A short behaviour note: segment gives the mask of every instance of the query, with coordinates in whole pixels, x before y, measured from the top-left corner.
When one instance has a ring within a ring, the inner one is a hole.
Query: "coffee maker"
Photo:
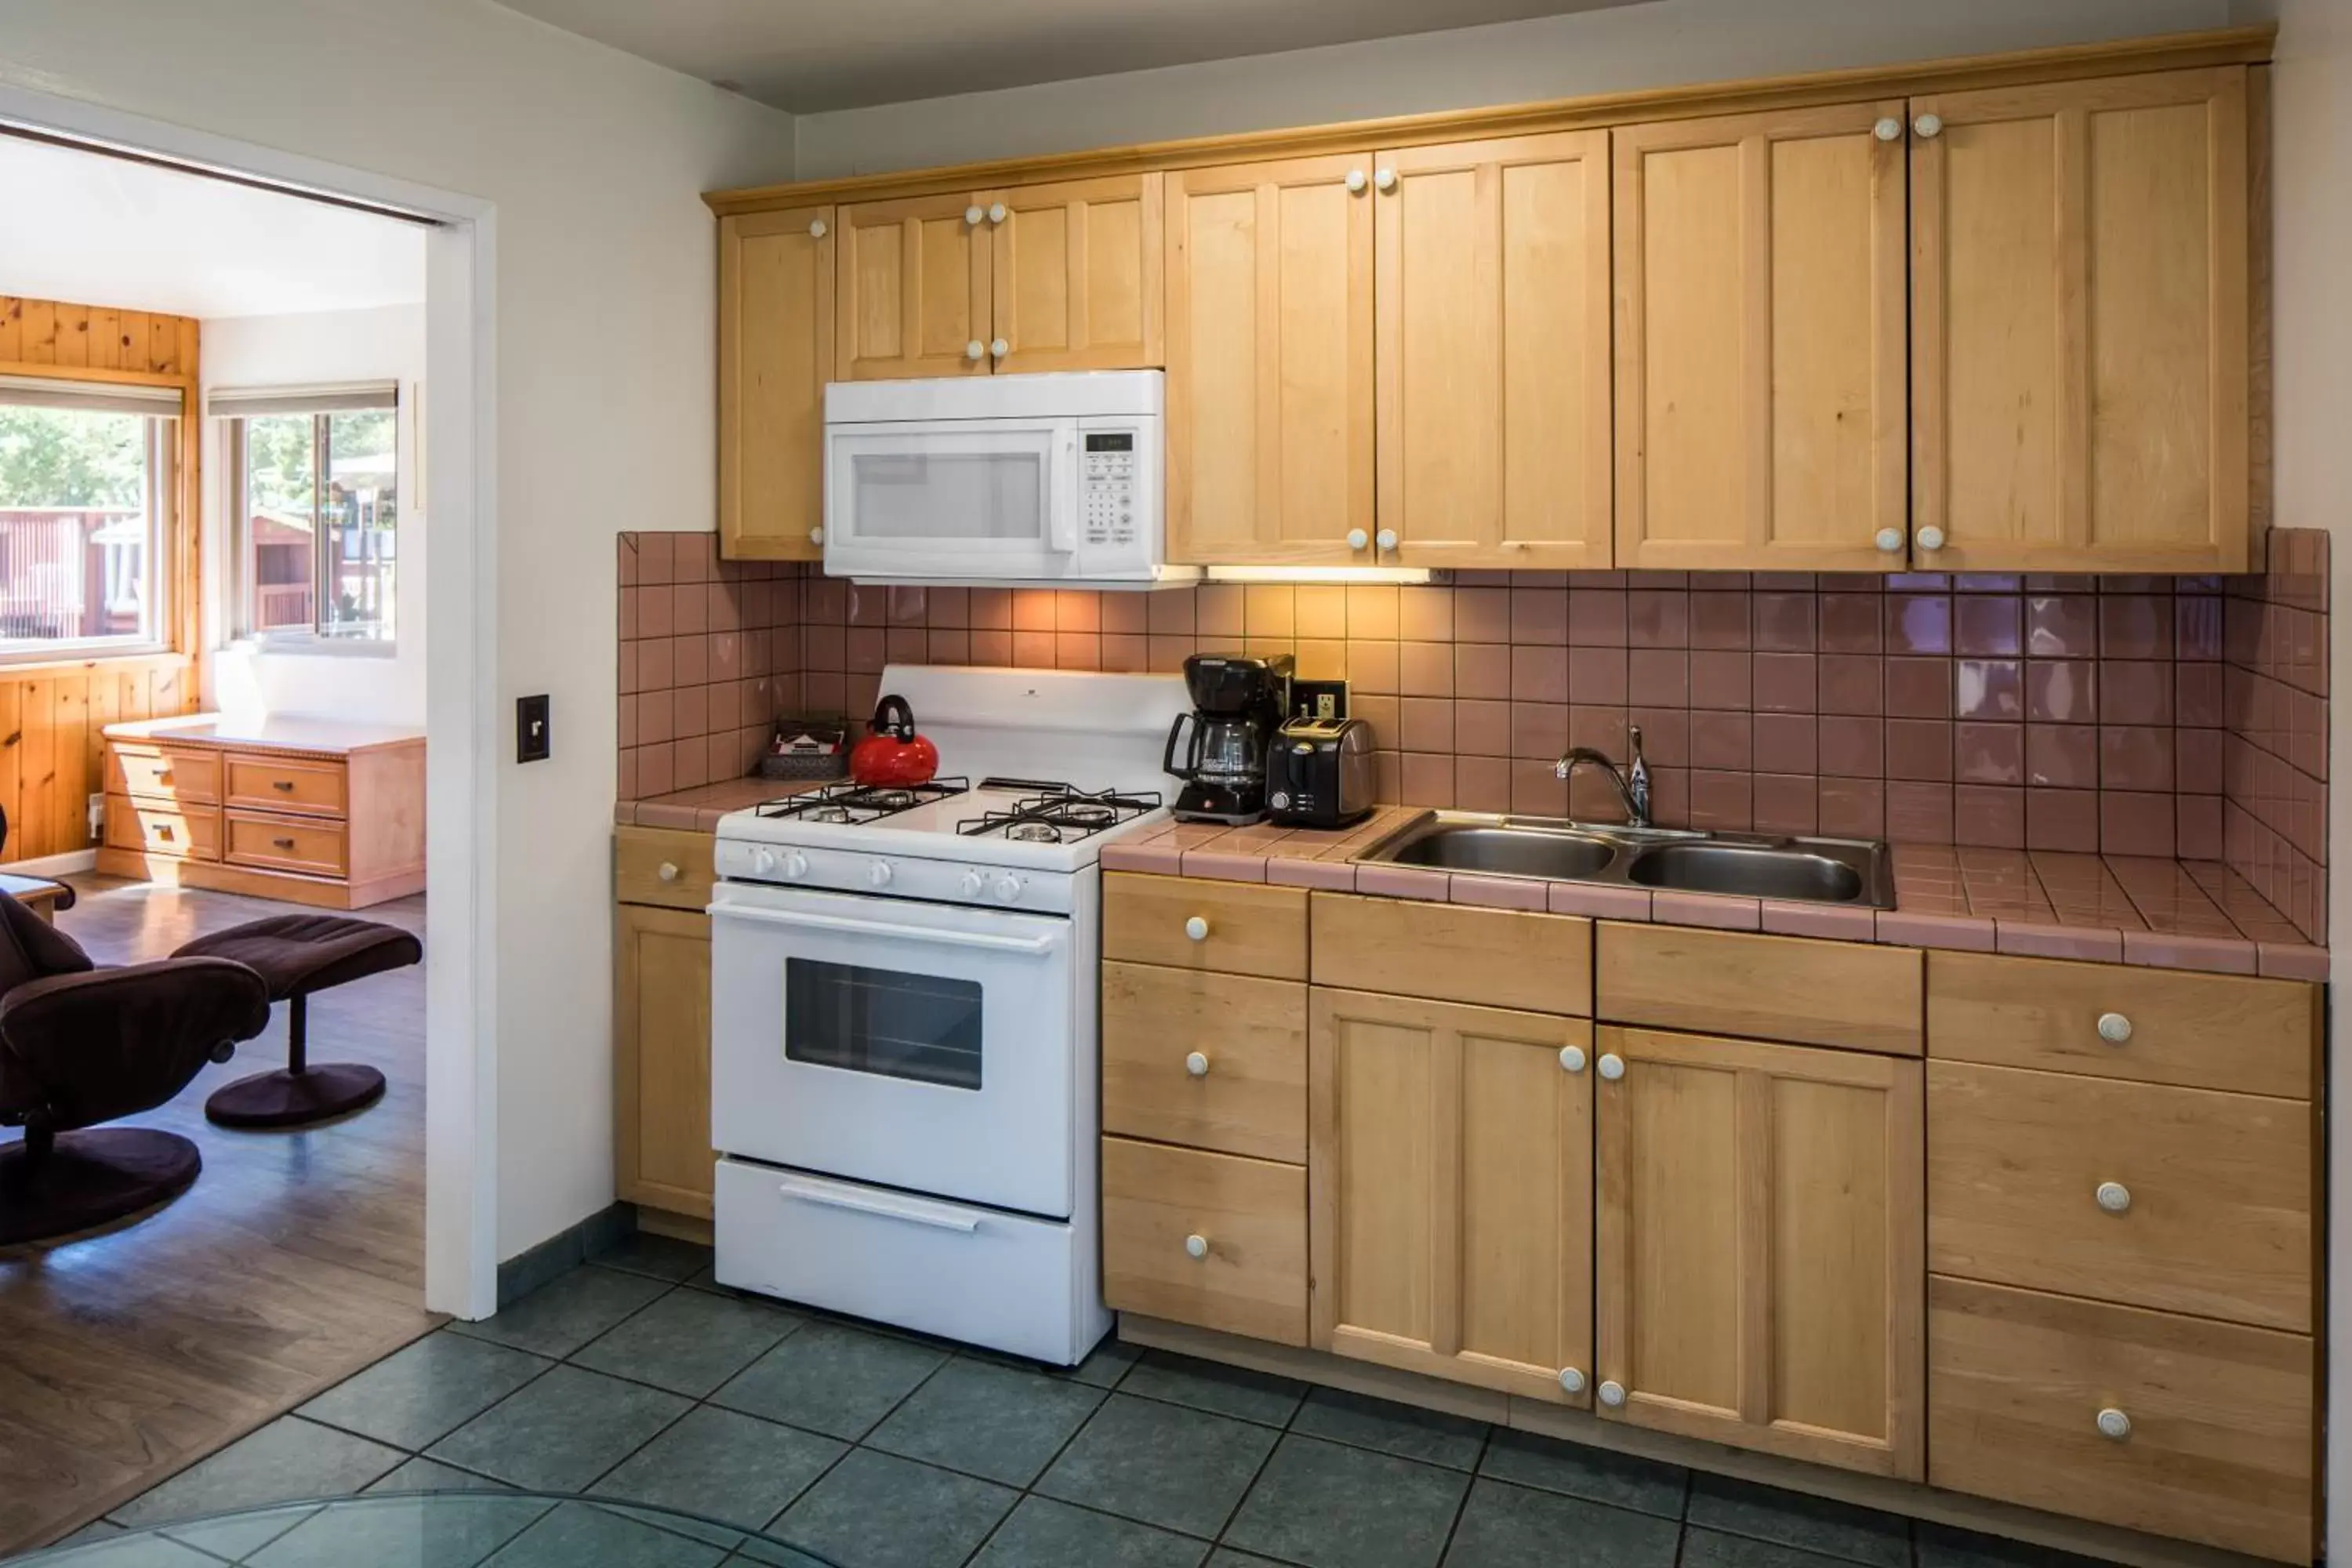
[[[1196,710],[1180,716],[1171,729],[1163,757],[1164,771],[1186,782],[1171,809],[1177,820],[1244,826],[1265,819],[1267,751],[1287,714],[1294,662],[1290,655],[1265,657],[1211,654],[1188,657],[1183,672]]]

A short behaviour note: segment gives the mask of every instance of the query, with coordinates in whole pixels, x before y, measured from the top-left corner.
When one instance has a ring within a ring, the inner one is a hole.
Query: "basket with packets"
[[[767,751],[762,754],[758,770],[761,777],[782,780],[835,780],[848,775],[849,733],[847,723],[840,719],[785,718],[779,720]]]

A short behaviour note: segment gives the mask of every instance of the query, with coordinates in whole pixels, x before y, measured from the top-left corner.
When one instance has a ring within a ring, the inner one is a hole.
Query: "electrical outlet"
[[[517,699],[517,755],[519,763],[549,759],[551,753],[550,716],[550,698],[546,693]]]
[[[100,843],[103,841],[105,795],[101,793],[94,793],[89,795],[87,805],[87,816],[89,837],[93,843]]]
[[[1336,720],[1349,717],[1347,681],[1341,680],[1300,680],[1292,681],[1288,718],[1296,720]]]

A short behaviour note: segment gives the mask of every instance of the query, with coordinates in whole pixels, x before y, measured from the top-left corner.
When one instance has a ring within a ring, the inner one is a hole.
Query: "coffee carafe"
[[[1287,714],[1294,660],[1290,655],[1265,657],[1207,654],[1187,658],[1183,673],[1196,710],[1180,716],[1171,729],[1163,757],[1164,771],[1186,782],[1171,810],[1177,820],[1244,826],[1264,820],[1266,807],[1266,763],[1268,748]]]

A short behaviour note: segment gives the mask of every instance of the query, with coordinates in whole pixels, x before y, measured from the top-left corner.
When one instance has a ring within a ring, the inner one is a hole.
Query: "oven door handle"
[[[1057,931],[1027,938],[982,932],[973,932],[771,910],[739,904],[714,904],[705,911],[715,918],[738,919],[782,926],[887,939],[916,941],[1042,956],[1064,942],[1065,933]]]
[[[779,1193],[787,1200],[891,1219],[970,1235],[976,1233],[979,1222],[977,1215],[923,1204],[914,1200],[879,1193],[856,1194],[790,1182],[780,1184]]]

